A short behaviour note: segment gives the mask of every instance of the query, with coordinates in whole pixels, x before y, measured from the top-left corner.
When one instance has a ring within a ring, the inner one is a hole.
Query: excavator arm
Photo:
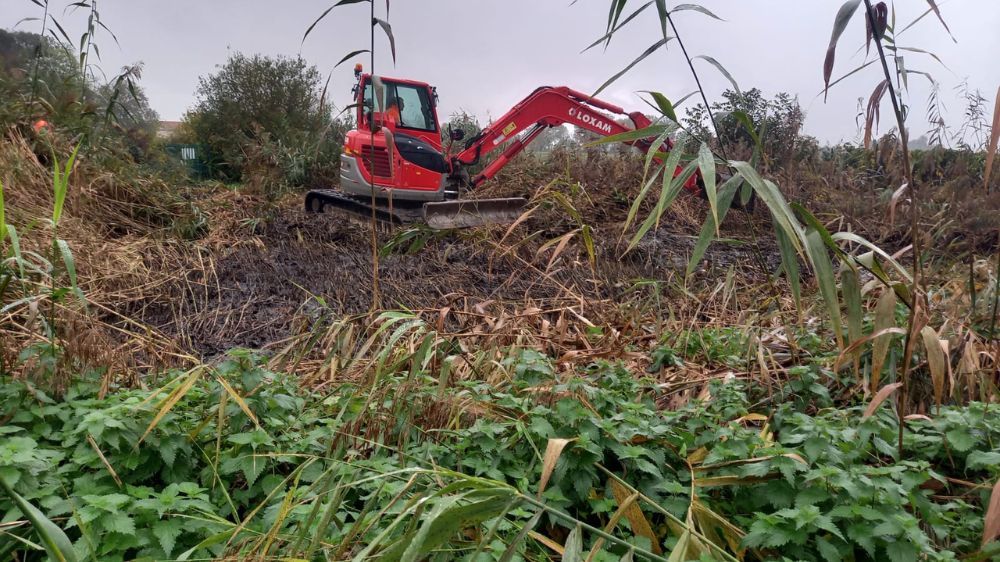
[[[463,166],[475,165],[481,157],[501,148],[507,142],[513,140],[482,172],[472,179],[473,186],[478,186],[493,177],[547,128],[568,124],[580,127],[600,136],[606,137],[648,127],[653,123],[640,112],[627,112],[622,108],[566,87],[540,87],[467,143],[465,150],[453,156],[453,162]],[[653,149],[653,138],[625,142],[645,152]],[[634,130],[605,115],[628,116],[632,123]],[[693,176],[684,187],[697,192],[697,177]],[[655,149],[666,151],[672,149],[672,143],[668,139],[663,146]]]

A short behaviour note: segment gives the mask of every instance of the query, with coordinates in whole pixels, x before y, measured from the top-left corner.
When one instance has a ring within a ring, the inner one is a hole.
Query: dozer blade
[[[522,214],[527,202],[523,197],[497,199],[467,200],[426,203],[424,207],[424,220],[429,227],[436,230],[467,228],[491,224],[505,224],[513,222]]]

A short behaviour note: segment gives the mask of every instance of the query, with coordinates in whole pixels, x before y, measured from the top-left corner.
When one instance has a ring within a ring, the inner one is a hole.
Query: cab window
[[[396,83],[386,81],[385,88],[386,114],[392,115],[397,127],[432,132],[436,132],[437,128],[434,116],[434,109],[427,88]],[[371,106],[371,85],[369,81],[365,86],[363,102],[365,115]]]

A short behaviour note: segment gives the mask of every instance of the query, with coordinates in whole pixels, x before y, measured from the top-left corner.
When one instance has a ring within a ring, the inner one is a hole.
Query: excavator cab
[[[384,77],[375,78],[356,69],[357,83],[354,88],[357,128],[347,133],[341,158],[340,190],[313,190],[306,196],[306,210],[321,212],[328,206],[369,217],[373,214],[381,220],[396,223],[423,222],[436,229],[460,228],[496,223],[510,223],[520,215],[527,200],[521,198],[490,200],[458,200],[460,193],[471,185],[462,164],[444,151],[437,111],[436,89],[424,82]]]
[[[346,135],[341,173],[341,189],[351,195],[370,196],[374,185],[377,198],[388,199],[391,193],[395,201],[442,201],[446,199],[444,188],[450,168],[442,149],[440,131],[431,88],[425,83],[398,79],[380,78],[377,88],[370,75],[362,74],[357,87],[357,128]]]

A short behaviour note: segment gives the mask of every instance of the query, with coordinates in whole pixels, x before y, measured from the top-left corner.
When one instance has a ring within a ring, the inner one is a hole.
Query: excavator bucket
[[[463,200],[428,203],[424,205],[424,222],[433,229],[439,230],[474,227],[491,224],[505,224],[514,222],[522,214],[527,203],[526,199],[520,197],[499,199]]]

